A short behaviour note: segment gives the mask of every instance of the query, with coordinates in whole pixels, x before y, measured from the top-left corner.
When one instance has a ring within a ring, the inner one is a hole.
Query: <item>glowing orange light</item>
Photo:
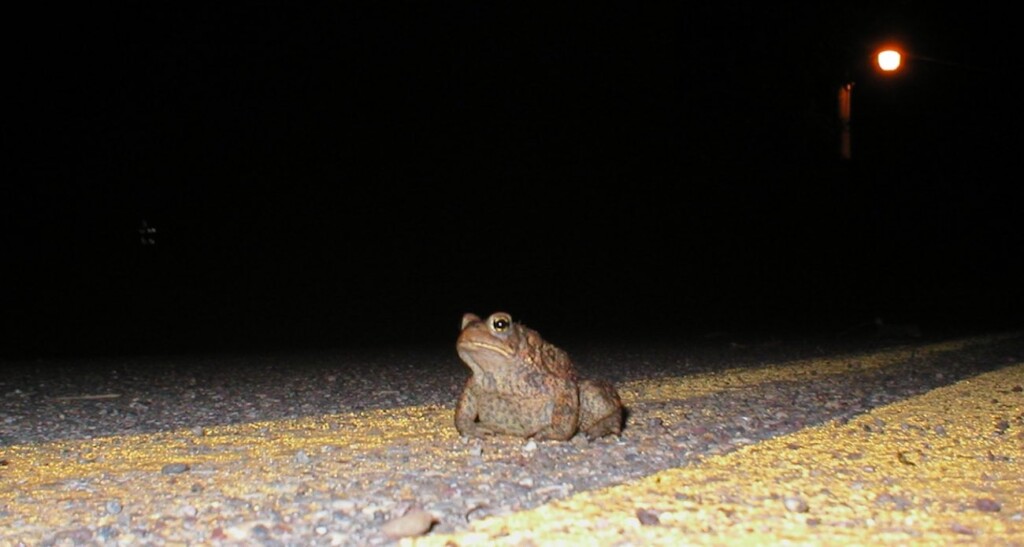
[[[902,60],[902,56],[899,51],[892,49],[884,49],[877,54],[877,62],[879,67],[882,71],[889,72],[895,71],[900,68]]]

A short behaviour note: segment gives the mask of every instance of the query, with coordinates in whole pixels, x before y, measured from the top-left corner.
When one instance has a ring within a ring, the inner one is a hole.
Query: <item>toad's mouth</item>
[[[474,349],[480,349],[496,353],[505,357],[510,358],[514,355],[514,352],[505,347],[484,342],[474,341],[466,341],[460,345]]]

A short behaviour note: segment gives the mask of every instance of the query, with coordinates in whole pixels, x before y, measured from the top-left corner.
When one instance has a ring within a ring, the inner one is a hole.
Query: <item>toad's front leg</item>
[[[479,410],[477,398],[472,389],[467,386],[463,391],[456,406],[455,413],[455,425],[460,435],[471,437],[481,437],[490,433],[480,429],[477,422]]]

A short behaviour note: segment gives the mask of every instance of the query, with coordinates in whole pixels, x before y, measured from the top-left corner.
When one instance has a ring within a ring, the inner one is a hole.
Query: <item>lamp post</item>
[[[848,82],[840,87],[838,97],[838,114],[840,126],[840,157],[844,160],[848,160],[852,158],[850,127],[850,118],[853,82]]]
[[[850,125],[851,115],[852,93],[854,82],[850,81],[845,83],[840,87],[838,95],[838,116],[840,127],[840,158],[849,161],[852,157],[851,134]],[[899,48],[887,45],[876,52],[874,65],[883,73],[895,73],[901,69],[903,56]]]

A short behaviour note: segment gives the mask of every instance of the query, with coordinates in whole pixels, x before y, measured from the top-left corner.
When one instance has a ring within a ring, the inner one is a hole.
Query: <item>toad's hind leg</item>
[[[579,428],[587,437],[592,439],[611,434],[618,434],[622,431],[623,419],[623,407],[618,393],[610,383],[601,381],[585,380],[580,383],[580,421]]]
[[[564,388],[558,390],[545,410],[545,414],[550,415],[550,422],[535,433],[533,437],[539,440],[568,440],[576,433],[579,423],[579,397],[575,384],[567,384]]]

